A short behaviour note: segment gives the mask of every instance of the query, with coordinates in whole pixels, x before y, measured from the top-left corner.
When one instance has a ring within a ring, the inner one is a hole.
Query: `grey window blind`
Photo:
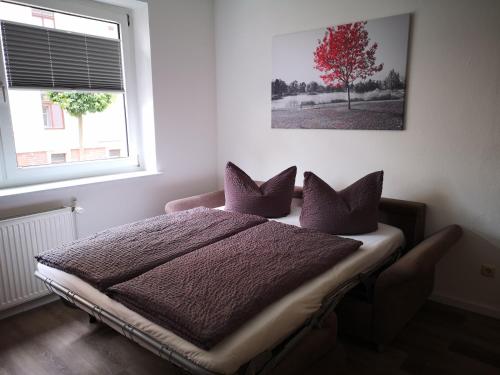
[[[121,47],[120,40],[91,36],[84,34],[63,31],[34,26],[2,21],[1,27],[4,57],[8,86],[12,88],[30,88],[63,90],[68,89],[73,90],[124,91],[121,55]]]

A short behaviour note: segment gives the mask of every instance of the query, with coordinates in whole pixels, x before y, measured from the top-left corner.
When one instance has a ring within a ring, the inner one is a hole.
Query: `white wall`
[[[312,170],[337,188],[342,188],[367,173],[379,169],[385,169],[384,196],[420,201],[428,204],[427,233],[451,223],[458,223],[465,228],[465,236],[439,265],[435,294],[443,300],[500,317],[500,45],[500,1],[417,0],[215,0],[216,72],[217,76],[218,181],[220,185],[224,164],[231,159],[257,179],[266,179],[294,163],[299,169],[297,183],[302,185],[302,171]],[[399,14],[409,12],[413,14],[409,62],[406,131],[395,131],[271,129],[270,83],[271,79],[271,39],[273,35],[293,32],[353,21]],[[495,279],[482,278],[478,272],[482,263],[495,264],[498,273]]]
[[[79,235],[86,235],[105,228],[162,213],[165,202],[172,199],[213,189],[216,184],[215,174],[216,156],[214,49],[213,2],[204,0],[149,0],[149,21],[151,40],[155,128],[157,162],[161,175],[88,185],[0,198],[0,218],[33,212],[70,203],[74,196],[86,210],[84,214],[78,216]],[[135,48],[141,51],[142,45]]]
[[[221,184],[223,167],[227,160],[234,160],[256,178],[265,179],[294,163],[299,167],[298,184],[304,171],[310,168],[336,187],[343,187],[372,170],[383,168],[386,172],[384,196],[422,201],[428,204],[427,232],[431,232],[449,223],[460,223],[467,231],[462,241],[439,265],[436,292],[446,300],[500,316],[500,96],[500,44],[497,39],[500,34],[500,5],[497,1],[337,0],[215,0],[215,37],[213,3],[209,0],[149,0],[155,128],[158,166],[162,175],[40,192],[0,198],[0,217],[22,214],[70,203],[74,196],[87,211],[78,217],[79,234],[84,235],[115,225],[161,213],[165,201],[213,189],[217,181]],[[270,129],[271,36],[366,18],[381,17],[406,12],[413,12],[406,125],[406,131],[286,130]],[[498,273],[496,279],[486,279],[479,276],[480,263],[496,264]],[[148,111],[141,118],[148,119]]]

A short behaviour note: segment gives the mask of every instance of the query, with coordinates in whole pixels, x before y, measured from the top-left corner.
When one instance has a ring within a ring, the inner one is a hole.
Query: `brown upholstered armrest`
[[[209,208],[213,208],[217,207],[224,206],[225,200],[224,190],[220,190],[211,192],[198,195],[175,200],[168,202],[165,206],[165,212],[170,213],[189,209],[202,206]],[[296,186],[294,190],[294,198],[302,198],[302,187]],[[256,181],[257,185],[261,186],[262,182],[260,181]]]
[[[450,225],[437,232],[430,236],[408,252],[408,253],[380,274],[377,280],[375,287],[376,291],[382,289],[395,285],[401,284],[432,272],[436,264],[452,245],[461,237],[462,231],[461,227],[457,225]]]
[[[225,202],[224,191],[222,190],[211,192],[189,197],[168,202],[165,206],[165,212],[170,213],[189,209],[202,206],[209,208],[213,208],[223,206]]]
[[[422,203],[382,197],[379,206],[379,221],[400,228],[404,233],[406,241],[406,246],[405,251],[414,247],[424,239],[425,219],[426,206]]]

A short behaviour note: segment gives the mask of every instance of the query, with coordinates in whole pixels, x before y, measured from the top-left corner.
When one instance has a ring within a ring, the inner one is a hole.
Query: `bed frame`
[[[370,276],[397,260],[400,255],[408,251],[422,241],[424,233],[425,207],[422,203],[382,198],[380,205],[380,221],[398,227],[404,232],[406,239],[406,246],[400,249],[387,258],[373,265],[369,270],[346,281],[324,298],[321,308],[317,311],[299,328],[277,345],[260,354],[239,369],[236,374],[241,375],[268,374],[311,330],[322,326],[326,318],[332,313],[336,306],[345,294],[357,285],[366,281]],[[106,324],[129,339],[191,374],[202,375],[217,375],[188,359],[144,332],[134,327],[113,314],[53,280],[36,271],[35,276],[44,282],[47,288],[72,305],[88,313],[92,320],[98,321]],[[216,207],[225,204],[219,200],[212,200],[215,193],[220,199],[220,192],[207,193],[206,206]],[[198,205],[203,205],[203,196],[198,196],[193,198],[188,198],[170,203],[178,203],[185,208],[188,199],[190,199]],[[301,197],[301,192],[299,188],[296,192],[296,197]]]

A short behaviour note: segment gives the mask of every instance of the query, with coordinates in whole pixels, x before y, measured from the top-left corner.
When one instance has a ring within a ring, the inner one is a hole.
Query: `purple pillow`
[[[378,171],[367,175],[343,190],[337,192],[312,172],[304,172],[303,197],[303,204],[300,219],[300,223],[302,227],[332,234],[345,235],[361,234],[375,231],[378,227],[378,207],[382,192],[383,178],[383,171]]]
[[[224,187],[225,191],[225,206],[226,210],[230,211],[257,215],[270,218],[283,217],[290,213],[292,199],[294,191],[294,186],[297,168],[294,166],[287,169],[265,182],[259,187],[245,172],[232,163],[228,161],[225,171]]]

